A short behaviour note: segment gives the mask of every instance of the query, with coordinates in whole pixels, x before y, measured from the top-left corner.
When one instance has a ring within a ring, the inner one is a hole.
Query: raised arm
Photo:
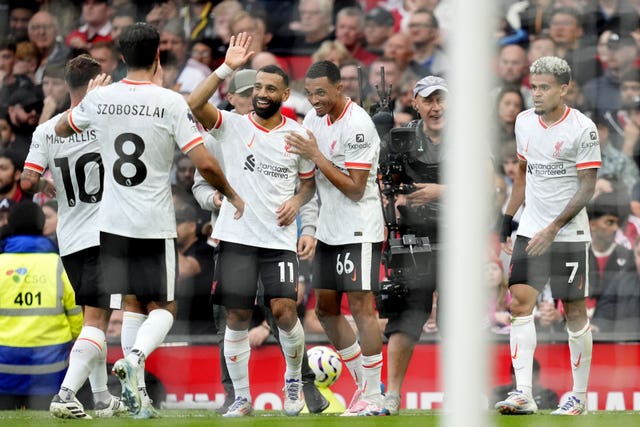
[[[212,129],[215,125],[219,117],[219,113],[216,107],[209,103],[208,101],[218,88],[221,82],[233,73],[234,70],[243,65],[254,55],[253,51],[247,52],[251,42],[251,37],[246,33],[241,33],[236,36],[231,36],[229,47],[227,50],[224,63],[215,70],[192,91],[188,98],[188,103],[190,108],[200,123],[207,129]]]

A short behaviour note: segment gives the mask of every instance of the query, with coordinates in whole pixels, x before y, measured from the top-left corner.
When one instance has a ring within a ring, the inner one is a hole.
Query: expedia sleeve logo
[[[370,143],[365,141],[365,137],[364,134],[356,134],[355,137],[355,142],[351,142],[347,143],[347,149],[351,150],[355,150],[368,149],[371,145]]]
[[[357,143],[364,142],[365,138],[364,139],[364,134],[356,134],[355,140]]]
[[[591,131],[590,134],[590,138],[593,142],[594,141],[598,139],[597,132],[595,131]]]

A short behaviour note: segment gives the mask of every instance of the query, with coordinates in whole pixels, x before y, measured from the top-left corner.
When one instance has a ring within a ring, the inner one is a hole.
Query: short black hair
[[[339,68],[331,61],[324,60],[313,63],[308,69],[305,77],[312,79],[318,78],[327,77],[329,81],[333,84],[339,83],[341,81],[340,72]]]
[[[68,61],[64,69],[64,77],[70,90],[79,89],[88,85],[89,81],[101,73],[101,66],[96,60],[87,54],[82,54]]]
[[[148,24],[143,22],[139,22],[125,28],[122,32],[119,38],[119,46],[124,60],[128,67],[132,69],[150,68],[156,57],[160,40],[159,32],[155,28]]]
[[[258,73],[262,72],[272,74],[276,74],[282,77],[283,81],[284,81],[285,87],[289,88],[289,77],[287,73],[280,67],[276,65],[271,64],[260,68],[258,71]]]

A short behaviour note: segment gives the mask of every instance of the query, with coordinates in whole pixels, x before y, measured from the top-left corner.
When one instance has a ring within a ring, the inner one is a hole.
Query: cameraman
[[[421,252],[404,255],[401,267],[395,264],[392,256],[391,265],[392,271],[396,267],[402,268],[401,281],[408,292],[403,303],[389,314],[385,334],[388,338],[387,357],[388,370],[385,406],[391,414],[397,414],[400,406],[400,391],[416,343],[419,339],[424,325],[431,311],[437,276],[438,212],[439,200],[445,187],[440,183],[439,168],[443,154],[441,142],[446,119],[447,97],[448,88],[445,80],[435,76],[427,76],[417,82],[413,91],[413,106],[420,115],[420,119],[406,126],[415,129],[415,139],[407,153],[401,156],[402,162],[399,191],[394,191],[399,236],[414,235],[418,237],[428,237],[432,247],[432,253]],[[393,151],[393,130],[389,150]]]

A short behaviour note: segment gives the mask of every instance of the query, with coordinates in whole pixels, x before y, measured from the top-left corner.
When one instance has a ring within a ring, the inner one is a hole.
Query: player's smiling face
[[[308,100],[316,112],[317,116],[323,116],[331,112],[338,105],[342,95],[342,84],[340,83],[334,85],[329,81],[328,77],[322,77],[318,78],[305,78],[305,93]]]
[[[563,107],[563,98],[566,94],[568,89],[568,85],[559,83],[553,75],[549,74],[532,74],[530,77],[531,92],[533,100],[535,114],[546,116]]]
[[[260,118],[267,119],[275,115],[280,108],[282,104],[289,97],[289,90],[285,85],[282,77],[276,73],[259,72],[256,76],[256,81],[254,86],[252,102],[254,111]]]

